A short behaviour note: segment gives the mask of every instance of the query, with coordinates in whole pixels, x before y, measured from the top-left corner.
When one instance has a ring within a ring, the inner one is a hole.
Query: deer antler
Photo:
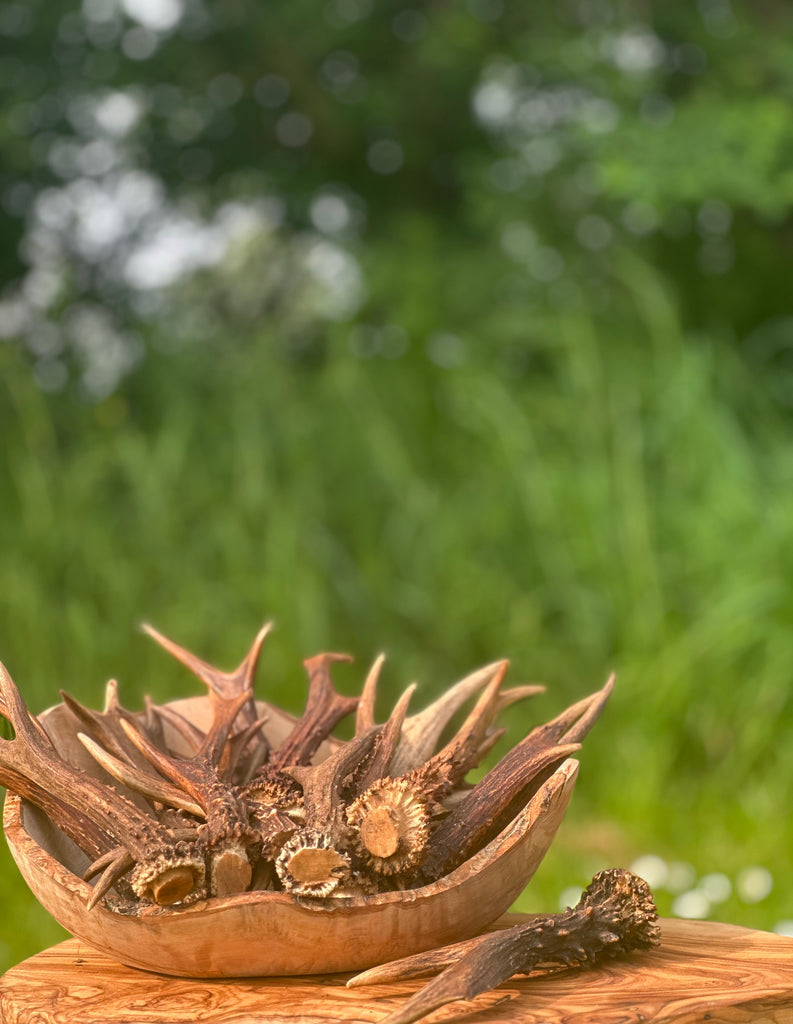
[[[614,681],[613,675],[601,690],[578,702],[551,722],[535,729],[509,752],[453,809],[433,833],[432,849],[420,868],[424,877],[439,877],[451,871],[502,829],[550,773],[563,761],[580,749],[580,743],[603,709],[613,689]]]
[[[234,672],[221,672],[147,626],[146,631],[204,681],[213,718],[205,732],[169,707],[159,708],[147,698],[145,713],[134,715],[120,705],[115,681],[108,684],[104,711],[91,711],[64,693],[63,718],[99,765],[128,790],[126,796],[77,767],[72,746],[54,732],[52,741],[28,709],[5,670],[0,677],[0,714],[14,725],[15,739],[0,741],[0,781],[37,805],[92,859],[84,878],[100,875],[89,904],[93,905],[126,875],[139,899],[166,905],[206,895],[230,895],[257,885],[283,889],[302,899],[408,889],[438,880],[481,849],[529,803],[552,771],[574,752],[602,710],[614,682],[535,729],[474,786],[465,779],[504,732],[495,722],[503,710],[543,689],[530,685],[501,689],[508,662],[494,662],[464,678],[444,696],[416,715],[407,716],[414,685],[403,692],[383,725],[375,725],[375,693],[384,658],[381,654],[368,672],[361,699],[341,695],[331,679],[332,665],[349,657],[328,652],[306,660],[309,684],[304,712],[275,751],[260,736],[264,718],[257,718],[251,685],[268,624],[260,630],[247,656]],[[330,735],[337,722],[356,711],[354,738],[344,743]],[[474,704],[449,741],[438,749],[443,732],[469,698]],[[331,755],[320,759],[323,743]]]
[[[249,821],[249,809],[238,793],[224,780],[218,767],[230,732],[240,710],[250,701],[251,691],[244,691],[235,697],[225,698],[215,697],[214,704],[215,716],[211,727],[193,758],[177,759],[165,753],[153,744],[131,716],[125,716],[121,723],[126,735],[154,767],[180,790],[192,797],[207,821],[199,830],[199,836],[205,844],[210,857],[210,890],[213,895],[225,895],[245,890],[251,881],[252,867],[248,851],[260,838]]]
[[[259,630],[249,651],[237,669],[231,672],[223,672],[190,652],[165,636],[148,623],[141,624],[143,631],[177,659],[206,684],[210,692],[225,700],[237,697],[241,693],[250,692],[249,701],[240,708],[240,722],[246,726],[252,724],[258,718],[252,695],[255,676],[264,641],[272,629],[272,622],[268,622]]]
[[[300,895],[328,896],[350,873],[350,862],[344,850],[346,827],[344,794],[349,779],[371,750],[381,730],[376,725],[341,747],[317,766],[285,766],[284,773],[295,779],[302,786],[306,817],[305,825],[287,844],[276,862],[276,867],[284,887]]]
[[[594,966],[608,958],[657,945],[660,939],[656,908],[649,887],[642,879],[620,868],[597,873],[574,909],[558,914],[539,917],[528,923],[374,968],[348,980],[348,988],[416,977],[439,970],[444,971],[380,1024],[411,1024],[438,1008],[451,1002],[470,999],[495,987],[515,974],[527,974],[538,968],[558,969],[573,966]]]
[[[55,809],[52,800],[63,807],[75,821],[91,823],[94,841],[88,848],[105,854],[107,845],[104,836],[112,837],[114,847],[123,847],[124,873],[132,869],[132,887],[140,897],[165,905],[181,900],[202,885],[204,880],[204,860],[195,844],[182,842],[174,844],[167,830],[131,802],[65,761],[43,742],[40,729],[36,728],[20,694],[4,666],[0,665],[0,712],[14,727],[16,739],[0,741],[0,752],[4,766],[31,783],[24,795],[40,805],[46,811]],[[55,820],[70,828],[61,813]],[[42,790],[49,795],[46,801],[42,799]]]
[[[287,765],[308,765],[317,750],[337,723],[357,708],[360,699],[343,697],[334,688],[329,667],[335,662],[349,662],[353,659],[347,654],[325,653],[306,660],[304,664],[309,676],[309,690],[304,713],[296,723],[292,731],[271,756],[270,765],[275,768],[282,768]]]

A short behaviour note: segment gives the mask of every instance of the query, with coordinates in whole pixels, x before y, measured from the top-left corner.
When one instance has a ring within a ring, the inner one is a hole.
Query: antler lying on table
[[[380,1024],[411,1024],[447,1003],[470,999],[497,986],[515,974],[528,974],[540,968],[550,970],[581,966],[594,966],[608,958],[657,945],[660,940],[657,912],[650,888],[641,878],[622,868],[598,872],[584,892],[577,906],[562,913],[538,917],[528,923],[378,966],[351,978],[346,985],[352,987],[404,980],[443,971]]]

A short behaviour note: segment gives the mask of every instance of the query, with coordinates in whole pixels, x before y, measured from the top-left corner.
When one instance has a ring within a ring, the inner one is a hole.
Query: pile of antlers
[[[383,657],[374,662],[358,699],[342,696],[333,685],[330,666],[346,656],[323,653],[305,662],[310,684],[305,709],[281,743],[272,743],[253,697],[254,673],[269,626],[263,627],[237,671],[223,673],[148,627],[147,632],[206,683],[213,716],[204,732],[169,707],[147,703],[145,712],[134,714],[120,705],[116,683],[108,683],[104,710],[95,712],[62,693],[76,736],[104,771],[93,776],[73,763],[27,707],[7,671],[0,665],[0,714],[13,726],[14,739],[0,741],[0,783],[39,807],[91,860],[84,878],[97,878],[90,900],[130,913],[151,904],[165,906],[255,889],[279,889],[318,904],[335,897],[417,887],[443,877],[494,838],[523,807],[550,773],[577,750],[607,701],[614,681],[529,733],[480,781],[471,786],[465,780],[504,732],[496,722],[503,709],[542,690],[538,685],[501,689],[508,663],[494,662],[463,679],[425,709],[409,717],[410,686],[382,725],[375,722],[374,704]],[[471,711],[447,743],[441,743],[442,734],[462,705],[476,697]],[[355,734],[346,743],[332,737],[336,724],[355,713]],[[179,736],[181,753],[174,750],[173,736]],[[321,747],[327,756],[315,764]]]

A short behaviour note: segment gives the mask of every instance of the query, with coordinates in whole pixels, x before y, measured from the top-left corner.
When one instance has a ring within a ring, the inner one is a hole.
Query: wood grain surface
[[[566,972],[555,976],[513,980],[474,1001],[449,1005],[426,1019],[432,1024],[463,1019],[475,1024],[677,1024],[739,1024],[793,1024],[793,939],[718,923],[663,920],[661,947],[595,970]],[[72,938],[19,964],[0,979],[0,1019],[7,1024],[268,1024],[331,1024],[337,1022],[378,1022],[421,986],[419,981],[350,990],[344,987],[345,975],[196,981],[158,975],[115,964],[80,941]],[[524,915],[508,915],[498,923],[505,926],[529,919]]]

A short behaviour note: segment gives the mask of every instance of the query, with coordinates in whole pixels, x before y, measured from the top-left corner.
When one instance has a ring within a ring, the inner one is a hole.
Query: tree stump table
[[[464,1018],[475,1024],[702,1024],[739,1024],[793,1024],[793,938],[718,923],[662,920],[662,946],[591,970],[575,970],[528,979],[514,979],[473,1001],[446,1006],[426,1019],[433,1024]],[[6,1024],[233,1024],[321,1024],[377,1022],[389,1014],[424,983],[415,981],[352,989],[345,988],[346,975],[215,980],[190,980],[159,975],[116,964],[79,940],[69,939],[22,962],[0,979],[0,1019]],[[502,927],[527,920],[528,915],[506,915],[499,923]]]

